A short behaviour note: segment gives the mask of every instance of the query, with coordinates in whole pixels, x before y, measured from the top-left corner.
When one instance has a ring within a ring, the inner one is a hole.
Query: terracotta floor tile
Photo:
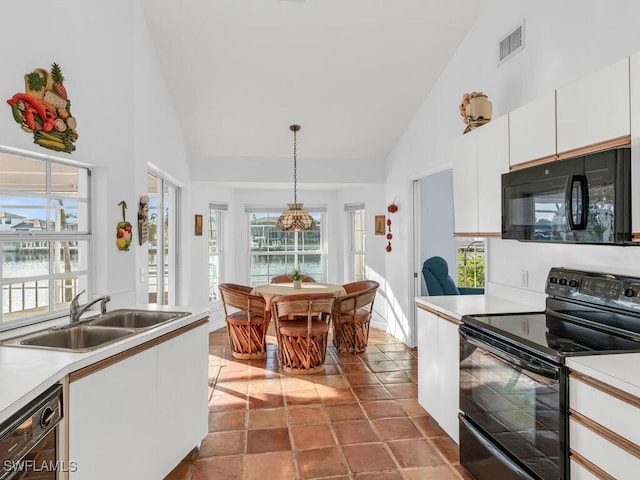
[[[315,388],[311,389],[294,391],[288,391],[284,393],[284,398],[287,406],[316,404],[321,403],[317,390]]]
[[[258,393],[279,393],[282,391],[282,387],[280,378],[256,378],[249,383],[249,393],[253,395],[253,394]]]
[[[368,443],[364,444],[347,445],[342,448],[349,468],[353,473],[381,471],[395,469],[396,465],[391,456],[386,449],[383,443]]]
[[[268,428],[264,429],[247,430],[247,453],[261,453],[275,451],[291,450],[291,445],[288,428]]]
[[[273,393],[266,392],[262,393],[248,394],[248,409],[257,409],[276,408],[284,406],[284,398],[281,393]]]
[[[377,361],[386,361],[390,360],[390,357],[389,357],[384,353],[380,351],[376,351],[378,352],[368,353],[364,353],[360,355],[360,359],[361,358],[367,363]]]
[[[239,396],[239,395],[220,394],[216,395],[214,390],[214,394],[209,402],[209,412],[219,412],[233,410],[245,409],[247,405],[247,400],[246,395]]]
[[[386,443],[402,468],[411,467],[433,466],[446,464],[446,460],[441,456],[433,445],[426,438],[418,439],[400,440]]]
[[[381,385],[366,385],[364,386],[357,386],[351,387],[354,393],[360,401],[375,400],[382,400],[391,399],[391,396],[387,390]]]
[[[286,451],[281,452],[275,452],[247,455],[245,457],[245,475],[244,480],[263,480],[276,479],[281,480],[296,479],[296,474],[292,452]]]
[[[312,406],[304,406],[292,407],[287,409],[288,421],[289,425],[310,425],[328,423],[328,418],[323,406],[317,405]]]
[[[459,480],[460,477],[452,467],[448,465],[439,465],[441,466],[429,467],[423,467],[407,469],[403,469],[402,472],[406,480]]]
[[[331,405],[327,405],[325,410],[330,421],[335,422],[340,421],[365,419],[365,415],[362,409],[358,403],[351,403],[353,404]]]
[[[312,376],[302,375],[290,375],[288,376],[283,376],[281,379],[282,387],[284,391],[298,391],[310,389],[315,389],[315,382]]]
[[[369,362],[368,361],[367,365],[371,371],[375,373],[382,372],[391,372],[395,371],[399,369],[398,365],[395,361],[387,360],[389,361]],[[405,361],[400,361],[403,362]]]
[[[391,360],[411,360],[416,358],[416,356],[410,351],[388,351],[384,354]]]
[[[313,380],[317,387],[320,385],[336,388],[348,388],[352,385],[341,375],[321,375],[317,376],[313,375]]]
[[[365,411],[369,419],[374,419],[396,417],[401,417],[405,416],[405,413],[397,402],[393,400],[382,400],[378,401],[371,401],[361,402],[362,407]]]
[[[411,417],[414,416],[422,416],[427,415],[426,411],[418,402],[417,398],[413,397],[414,398],[397,398],[396,401],[401,407],[406,414]]]
[[[345,375],[351,386],[372,385],[380,385],[381,383],[379,379],[375,374],[371,373],[354,373]]]
[[[461,479],[464,480],[474,480],[472,476],[468,473],[466,469],[459,464],[455,464],[451,466],[458,474]]]
[[[297,451],[295,455],[299,473],[301,479],[307,479],[347,474],[348,472],[338,448],[326,448]]]
[[[245,449],[246,430],[236,430],[234,431],[226,431],[210,433],[202,441],[198,453],[199,458],[204,458],[214,456],[221,456],[243,454]]]
[[[293,449],[300,450],[327,447],[331,447],[336,445],[332,432],[328,425],[324,424],[325,425],[315,425],[293,426],[291,428],[291,434],[293,441]]]
[[[391,371],[389,372],[376,373],[376,376],[380,379],[381,383],[385,385],[390,384],[411,384],[413,383],[410,377],[403,371]]]
[[[348,422],[334,422],[332,425],[338,439],[338,443],[341,445],[360,443],[380,442],[380,438],[376,432],[372,427],[370,421],[350,421]]]
[[[275,409],[264,409],[250,410],[248,418],[248,428],[250,429],[270,427],[279,427],[286,426],[285,409],[283,408],[277,408]]]
[[[444,431],[431,416],[427,415],[422,416],[417,416],[411,417],[412,420],[423,434],[428,437],[432,437],[446,435]]]
[[[236,455],[232,456],[222,456],[199,459],[194,464],[192,479],[197,480],[226,479],[224,480],[242,480],[243,474],[243,459],[242,455]]]
[[[361,362],[353,363],[341,364],[340,368],[344,374],[363,373],[371,373],[371,371],[366,365]]]
[[[209,432],[214,432],[230,430],[236,430],[245,428],[245,410],[231,410],[233,411],[221,412],[209,412]]]
[[[355,475],[354,480],[403,480],[402,474],[398,471],[389,471],[387,472],[368,472],[357,474]]]
[[[434,437],[430,439],[432,443],[436,448],[444,457],[449,463],[454,464],[460,462],[459,455],[459,450],[458,446],[450,437],[446,436],[440,437]]]
[[[407,370],[413,370],[417,369],[417,359],[412,359],[414,360],[398,360],[394,361],[397,366],[397,368],[399,368],[406,371]]]
[[[402,399],[409,398],[417,400],[417,384],[413,383],[403,383],[401,384],[397,384],[385,385],[385,387],[392,397],[396,399]]]
[[[391,418],[375,420],[372,423],[379,433],[382,439],[386,441],[391,440],[395,440],[411,438],[421,438],[422,435],[410,419],[403,417],[401,418]]]
[[[352,403],[356,401],[356,398],[350,388],[338,388],[330,387],[322,385],[317,385],[317,392],[320,399],[323,403],[333,404],[348,403]]]

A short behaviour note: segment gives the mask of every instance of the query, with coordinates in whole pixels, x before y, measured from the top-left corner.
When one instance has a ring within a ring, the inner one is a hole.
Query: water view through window
[[[88,264],[90,240],[89,217],[89,189],[90,173],[87,169],[48,160],[6,153],[0,150],[0,247],[1,253],[0,284],[2,288],[2,315],[0,319],[0,330],[9,325],[28,323],[65,314],[72,298],[82,290],[88,288]]]
[[[323,239],[323,213],[309,212],[316,222],[316,231],[282,232],[276,231],[275,226],[281,212],[249,212],[250,250],[250,285],[254,286],[269,283],[270,278],[277,275],[291,273],[296,268],[320,283],[323,279],[323,267],[324,255],[322,237]]]

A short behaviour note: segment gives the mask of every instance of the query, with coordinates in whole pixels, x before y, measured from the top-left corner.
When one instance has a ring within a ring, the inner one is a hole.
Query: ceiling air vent
[[[524,48],[524,21],[517,26],[514,30],[501,40],[498,43],[498,65],[502,63],[513,56]]]

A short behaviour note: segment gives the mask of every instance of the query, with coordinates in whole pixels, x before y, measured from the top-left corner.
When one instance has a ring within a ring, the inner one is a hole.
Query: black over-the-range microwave
[[[638,244],[632,242],[631,219],[631,151],[628,146],[525,168],[502,175],[502,238],[524,241],[627,245]]]

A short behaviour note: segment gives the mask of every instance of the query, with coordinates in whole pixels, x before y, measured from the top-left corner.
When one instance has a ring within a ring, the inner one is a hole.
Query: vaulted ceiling
[[[214,165],[218,162],[253,160],[286,160],[289,167],[292,149],[292,135],[288,127],[295,122],[301,124],[299,158],[340,161],[371,161],[381,166],[487,0],[183,0],[140,0],[148,27],[194,163]]]

